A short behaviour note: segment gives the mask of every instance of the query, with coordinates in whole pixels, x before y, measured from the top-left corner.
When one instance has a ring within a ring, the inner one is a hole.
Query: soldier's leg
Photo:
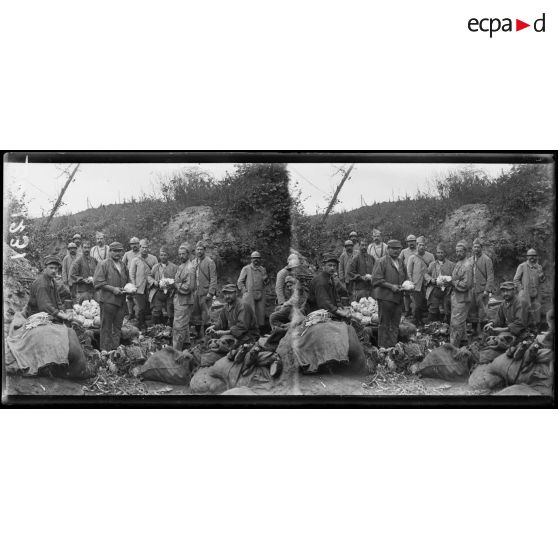
[[[161,290],[157,290],[152,300],[152,322],[154,326],[162,322],[163,310],[163,306],[166,302],[165,295]]]
[[[103,305],[103,310],[101,319],[100,340],[100,350],[111,351],[114,347],[112,346],[113,340],[113,325],[118,309],[116,305],[105,303]]]
[[[462,341],[466,339],[467,335],[466,331],[467,325],[467,320],[470,304],[470,302],[456,302],[454,298],[452,301],[452,307],[450,329],[450,341],[455,347],[459,348]]]
[[[171,296],[167,296],[166,301],[166,305],[168,321],[168,326],[169,324],[172,328],[174,317],[174,306],[173,297]]]
[[[193,304],[179,304],[175,303],[174,308],[173,335],[173,347],[177,350],[182,351],[185,343],[188,347],[190,344],[190,319],[192,312]]]
[[[390,346],[395,346],[398,341],[399,331],[399,327],[401,320],[403,310],[402,305],[395,303],[390,303],[391,307],[390,314],[391,312],[390,333]]]
[[[134,319],[135,315],[134,314],[134,296],[132,295],[126,295],[126,301],[128,318],[131,319],[129,320]]]
[[[112,348],[115,349],[120,345],[121,331],[126,310],[125,306],[122,304],[121,306],[117,306],[116,309],[117,309],[115,313],[112,328]]]

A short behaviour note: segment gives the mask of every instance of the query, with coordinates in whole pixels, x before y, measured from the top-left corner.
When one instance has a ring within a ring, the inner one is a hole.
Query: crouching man
[[[236,340],[236,345],[255,342],[259,337],[259,329],[255,314],[250,304],[243,300],[238,300],[237,287],[233,284],[228,284],[223,287],[222,292],[226,304],[219,314],[216,324],[207,328],[207,333],[219,337],[226,335],[232,335]]]
[[[509,332],[520,339],[524,337],[527,332],[529,317],[529,302],[525,299],[516,295],[514,282],[510,281],[506,281],[500,285],[500,289],[504,302],[499,306],[497,317],[494,322],[490,322],[483,328],[487,332],[493,332],[495,335],[503,332]]]

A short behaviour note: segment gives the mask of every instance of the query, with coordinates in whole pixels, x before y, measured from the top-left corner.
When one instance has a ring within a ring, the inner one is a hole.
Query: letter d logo
[[[543,13],[541,18],[538,19],[534,21],[533,27],[536,32],[545,32],[545,13]]]

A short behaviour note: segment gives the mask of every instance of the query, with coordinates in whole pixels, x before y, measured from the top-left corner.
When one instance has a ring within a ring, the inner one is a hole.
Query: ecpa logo
[[[472,32],[489,32],[489,37],[492,38],[493,34],[500,31],[503,32],[512,32],[513,30],[512,18],[484,18],[480,19],[472,18],[468,22],[468,29]],[[535,20],[532,26],[535,32],[545,32],[545,13],[543,13],[541,17]],[[520,31],[528,27],[532,25],[519,19],[515,19],[515,31]]]

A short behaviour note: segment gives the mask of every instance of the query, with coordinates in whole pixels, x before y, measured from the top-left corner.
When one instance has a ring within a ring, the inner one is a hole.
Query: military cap
[[[237,286],[234,284],[227,284],[225,285],[224,285],[222,289],[221,288],[222,293],[229,292],[237,292]]]
[[[400,241],[395,239],[392,239],[387,242],[387,246],[390,248],[402,248],[402,245]]]
[[[349,237],[356,236],[358,237],[358,233],[356,231],[352,231],[349,235]]]
[[[344,246],[353,246],[354,244],[351,240],[347,240],[344,242]]]
[[[135,237],[132,237],[129,241],[130,244],[139,244],[140,241],[139,238]]]
[[[181,245],[180,243],[179,250],[184,249],[190,252],[191,248],[189,244],[187,243],[182,243]]]
[[[43,261],[44,265],[47,266],[52,263],[54,263],[58,265],[61,265],[60,259],[56,256],[52,255],[48,256],[46,256]]]
[[[379,236],[381,235],[381,231],[377,229],[373,229],[372,234],[372,236]]]
[[[78,233],[77,233],[73,235],[72,239],[81,239],[81,235]]]
[[[205,243],[201,240],[196,243],[196,248],[201,248],[205,249],[206,247]]]
[[[515,284],[512,282],[514,281],[505,281],[500,284],[500,290],[515,290]]]
[[[426,238],[423,236],[418,236],[416,240],[421,243],[426,243]]]
[[[336,255],[332,253],[327,253],[325,254],[324,255],[322,261],[324,264],[331,261],[338,263],[339,261]]]
[[[456,248],[460,246],[466,249],[467,249],[467,245],[465,241],[460,241],[456,243]]]
[[[287,269],[292,269],[297,267],[300,266],[300,261],[297,255],[292,254],[294,255],[289,256],[287,264]]]
[[[115,242],[117,241],[113,242],[109,245],[109,250],[113,251],[124,250],[123,245],[119,242]]]
[[[532,256],[537,256],[537,254],[536,250],[531,248],[531,249],[528,250],[526,254],[527,256],[534,255]]]
[[[417,239],[415,235],[414,235],[411,234],[406,237],[406,242],[412,241],[416,241]]]
[[[70,248],[77,248],[77,245],[73,242],[69,242],[71,243],[68,243],[67,247]]]
[[[481,240],[479,239],[481,238],[475,238],[473,241],[472,245],[478,245],[482,246],[483,245]]]
[[[253,258],[261,258],[261,256],[259,252],[258,251],[254,251],[254,253],[253,251],[250,257]]]

